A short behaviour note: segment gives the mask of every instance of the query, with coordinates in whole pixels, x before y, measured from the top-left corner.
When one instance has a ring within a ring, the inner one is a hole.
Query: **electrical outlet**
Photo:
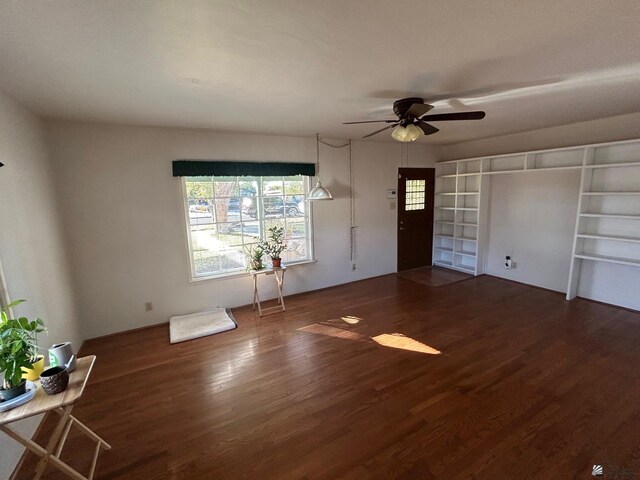
[[[505,258],[505,269],[512,269],[512,261],[510,256],[508,254]]]
[[[145,302],[145,311],[147,311],[148,312],[153,310],[153,306],[152,302]]]
[[[356,264],[354,263],[352,263],[352,271],[356,271]]]

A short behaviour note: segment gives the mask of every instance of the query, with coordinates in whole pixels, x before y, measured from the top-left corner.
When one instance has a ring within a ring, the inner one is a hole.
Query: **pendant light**
[[[319,145],[320,143],[318,134],[316,134],[316,146],[317,154],[316,173],[317,181],[316,185],[309,193],[307,199],[308,201],[329,200],[333,200],[332,194],[328,190],[322,186],[321,181],[319,175],[319,159],[320,161]]]

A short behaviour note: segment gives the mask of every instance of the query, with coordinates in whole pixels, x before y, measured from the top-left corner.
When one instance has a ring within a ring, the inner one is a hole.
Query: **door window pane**
[[[425,200],[426,180],[411,180],[407,179],[405,185],[405,211],[418,210],[425,210]]]

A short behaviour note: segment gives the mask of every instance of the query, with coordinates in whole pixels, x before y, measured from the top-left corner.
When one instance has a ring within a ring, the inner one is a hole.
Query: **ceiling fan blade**
[[[418,118],[427,113],[434,108],[432,105],[426,104],[417,103],[413,103],[409,109],[407,110],[406,115],[409,115]]]
[[[392,125],[386,126],[383,128],[379,130],[373,132],[369,134],[362,137],[363,139],[366,138],[373,136],[381,132],[395,127],[398,124],[394,124]]]
[[[393,119],[395,120],[379,120],[363,121],[347,122],[343,122],[343,124],[355,124],[374,123],[381,123],[379,122],[393,123],[397,122],[397,119]]]
[[[438,132],[440,130],[439,129],[423,121],[418,121],[417,126],[423,131],[425,135],[430,135]]]
[[[429,115],[419,119],[425,121],[443,121],[466,120],[479,120],[485,117],[485,111],[470,111],[466,112],[449,113]]]

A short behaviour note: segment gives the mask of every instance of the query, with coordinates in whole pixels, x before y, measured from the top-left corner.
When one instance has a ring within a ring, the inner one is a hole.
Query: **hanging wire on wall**
[[[334,144],[321,139],[317,133],[316,135],[318,160],[319,158],[319,144],[321,143],[331,148],[337,149],[349,147],[349,189],[350,211],[350,242],[351,246],[350,250],[351,256],[351,262],[352,270],[356,270],[356,229],[357,227],[355,223],[356,217],[354,191],[353,159],[352,154],[352,141],[350,140],[342,144]]]

